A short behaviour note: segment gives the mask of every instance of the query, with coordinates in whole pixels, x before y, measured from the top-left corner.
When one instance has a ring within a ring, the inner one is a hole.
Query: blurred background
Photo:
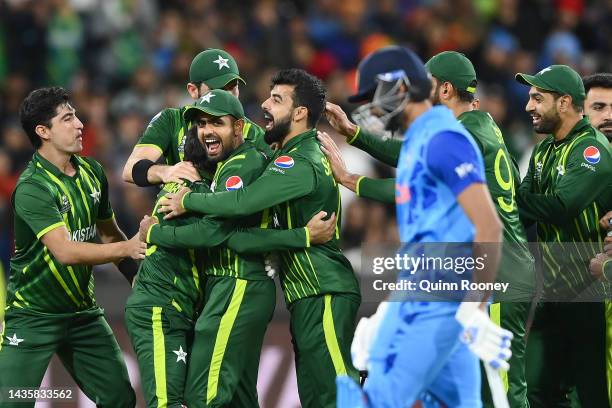
[[[191,59],[205,48],[222,48],[234,55],[246,84],[239,91],[248,116],[258,123],[262,118],[260,103],[268,97],[270,76],[279,68],[300,67],[326,81],[330,101],[340,104],[347,112],[355,108],[345,102],[354,89],[356,67],[360,59],[377,48],[392,44],[408,45],[425,60],[443,50],[459,50],[474,62],[479,80],[477,93],[483,110],[489,111],[501,128],[510,151],[519,164],[523,174],[533,146],[537,141],[524,110],[528,89],[514,81],[514,72],[533,73],[555,62],[570,65],[583,75],[612,69],[612,0],[295,0],[0,0],[0,260],[6,272],[13,247],[10,197],[18,177],[32,154],[32,148],[18,121],[18,109],[22,100],[32,88],[57,84],[71,90],[78,117],[84,122],[84,155],[93,156],[105,166],[111,188],[111,199],[120,225],[129,236],[136,232],[141,217],[150,212],[157,188],[139,188],[122,181],[120,174],[129,153],[151,118],[164,107],[177,107],[191,103],[185,88]],[[276,317],[270,328],[260,371],[261,404],[265,407],[298,407],[284,303],[279,299]],[[361,245],[397,243],[394,208],[363,200],[343,190],[343,249],[355,267],[359,271]],[[126,353],[134,383],[138,387],[136,364],[123,327],[123,308],[129,288],[114,268],[99,267],[96,271],[98,302],[106,308],[107,315]],[[352,171],[375,177],[392,177],[392,171],[360,152],[341,143],[346,162]],[[54,363],[45,380],[46,384],[71,384],[62,368]],[[69,406],[89,406],[85,399]]]

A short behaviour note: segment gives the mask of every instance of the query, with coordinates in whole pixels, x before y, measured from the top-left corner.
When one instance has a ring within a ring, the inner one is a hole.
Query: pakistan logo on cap
[[[230,68],[228,63],[229,59],[225,58],[224,58],[220,55],[218,55],[218,58],[212,62],[218,64],[218,68],[220,71],[223,67]]]

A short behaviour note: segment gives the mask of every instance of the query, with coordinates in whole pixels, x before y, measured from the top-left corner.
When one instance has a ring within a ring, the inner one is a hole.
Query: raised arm
[[[352,123],[348,118],[345,112],[337,105],[327,102],[325,114],[327,119],[334,129],[346,138],[347,143],[369,154],[376,159],[392,167],[397,167],[402,141],[397,139],[383,139]]]

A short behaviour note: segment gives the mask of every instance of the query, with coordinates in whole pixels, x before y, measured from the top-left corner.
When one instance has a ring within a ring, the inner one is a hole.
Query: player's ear
[[[204,89],[201,93],[200,91],[202,87],[207,88],[205,84],[201,83],[196,83],[188,82],[186,88],[187,88],[187,92],[190,94],[191,98],[195,100],[199,98],[201,94],[205,93],[209,90],[208,89]]]
[[[567,112],[571,106],[571,97],[568,95],[563,95],[557,99],[557,110],[560,112]]]
[[[35,131],[40,138],[44,141],[49,141],[50,137],[50,129],[46,126],[42,125],[38,125],[35,127]]]
[[[306,120],[308,116],[308,110],[306,107],[302,106],[298,106],[298,107],[294,109],[293,115],[293,119],[295,122],[299,122],[303,120]]]
[[[444,82],[442,86],[442,97],[446,99],[450,99],[453,93],[453,89],[454,89],[453,85],[449,82]]]
[[[234,121],[234,133],[235,137],[238,137],[243,135],[244,123],[245,125],[244,119],[238,119]]]

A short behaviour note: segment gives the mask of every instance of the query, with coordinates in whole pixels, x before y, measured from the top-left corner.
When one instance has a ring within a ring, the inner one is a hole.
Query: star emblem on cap
[[[16,346],[18,346],[20,342],[24,341],[24,339],[18,339],[15,332],[12,337],[6,337],[9,341],[9,345]]]
[[[177,358],[176,362],[183,361],[186,365],[186,358],[188,353],[184,352],[182,348],[180,345],[179,350],[174,350],[173,353],[177,354]]]
[[[539,73],[538,71],[538,75],[540,75],[553,69],[550,67],[549,67],[542,69]]]
[[[205,102],[210,103],[210,99],[215,96],[211,91],[200,98],[200,103],[201,103]]]
[[[229,59],[224,58],[220,55],[218,55],[218,58],[212,62],[218,64],[218,69],[220,70],[224,67],[228,68],[229,70],[229,65],[228,63]]]

